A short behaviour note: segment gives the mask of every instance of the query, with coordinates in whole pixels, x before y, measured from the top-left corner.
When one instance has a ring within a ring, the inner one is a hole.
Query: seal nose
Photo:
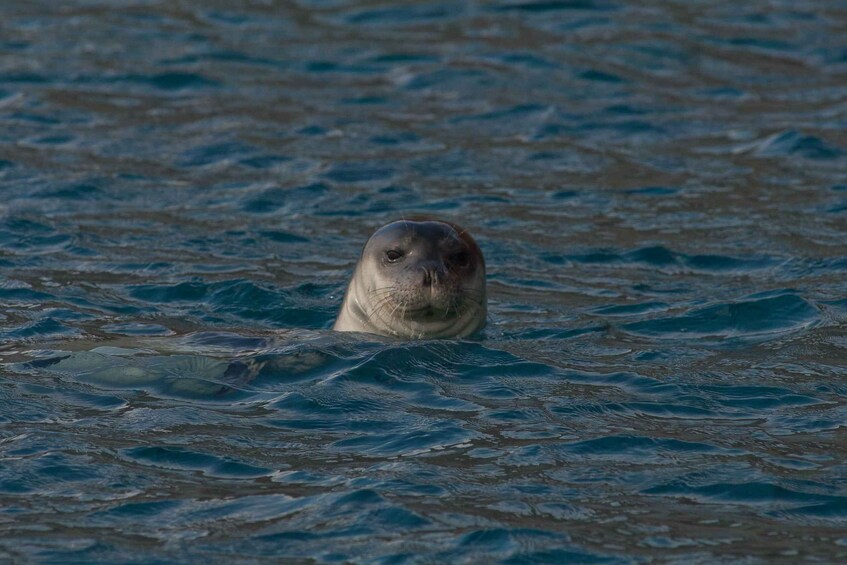
[[[429,287],[434,284],[438,284],[442,281],[445,274],[444,267],[441,262],[429,262],[420,266],[423,272],[423,278],[422,282],[423,286]]]

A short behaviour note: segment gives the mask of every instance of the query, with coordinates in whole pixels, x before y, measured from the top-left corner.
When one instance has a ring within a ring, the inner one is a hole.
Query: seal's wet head
[[[334,329],[342,331],[360,331],[409,338],[463,337],[480,329],[486,322],[485,265],[482,254],[477,244],[467,232],[455,224],[434,220],[419,221],[401,220],[390,223],[376,231],[366,244],[347,291],[342,309]]]

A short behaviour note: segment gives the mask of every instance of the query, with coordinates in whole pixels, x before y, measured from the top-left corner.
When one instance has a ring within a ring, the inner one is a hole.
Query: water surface
[[[836,562],[847,559],[847,453],[844,440],[847,363],[847,9],[834,2],[522,1],[385,3],[369,1],[34,1],[0,5],[0,353],[0,553],[6,560],[57,562],[174,562],[291,560],[305,562],[695,563]],[[400,342],[328,332],[362,244],[376,226],[411,213],[456,220],[474,234],[487,257],[491,321],[483,334],[468,341]]]

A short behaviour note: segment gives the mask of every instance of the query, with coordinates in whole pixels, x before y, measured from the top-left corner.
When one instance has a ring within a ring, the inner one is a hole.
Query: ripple
[[[91,184],[84,183],[67,186],[57,189],[50,189],[37,192],[33,195],[37,198],[54,198],[66,200],[96,200],[104,198],[104,194],[102,190],[96,186]]]
[[[0,73],[0,476],[0,560],[25,562],[125,562],[130,554],[158,564],[214,561],[376,563],[725,562],[765,560],[845,562],[845,319],[844,135],[845,11],[839,8],[752,0],[740,8],[726,3],[625,3],[608,0],[497,0],[485,3],[302,0],[230,3],[211,8],[151,2],[1,3],[3,69]],[[328,331],[364,240],[382,221],[422,214],[442,216],[471,230],[488,259],[490,321],[474,339],[409,342]]]
[[[19,339],[26,340],[34,338],[44,339],[49,338],[57,339],[62,337],[66,338],[70,338],[80,334],[80,332],[77,328],[67,325],[52,317],[47,316],[34,321],[22,324],[16,327],[0,329],[0,335],[3,339],[14,340]]]
[[[344,20],[347,24],[366,25],[416,26],[421,22],[446,20],[462,12],[452,3],[434,2],[427,2],[417,5],[386,7],[356,11],[345,15]]]
[[[520,0],[516,2],[509,0],[501,2],[498,2],[493,9],[500,11],[517,11],[535,13],[543,13],[560,11],[565,10],[572,10],[603,11],[616,9],[616,5],[612,3],[608,2],[589,0],[548,0],[530,1]]]
[[[116,334],[136,336],[170,335],[174,333],[166,327],[156,324],[151,324],[131,322],[125,322],[106,325],[101,327],[101,330],[111,333]]]
[[[647,491],[654,494],[677,496],[686,496],[705,503],[716,503],[722,501],[734,504],[757,505],[775,508],[820,502],[844,504],[845,497],[826,495],[784,487],[776,484],[763,482],[744,482],[742,483],[718,483],[701,486],[693,486],[677,483],[652,488]]]
[[[170,91],[176,91],[213,88],[222,85],[217,81],[196,73],[173,71],[175,72],[166,72],[147,75],[140,75],[132,74],[110,78],[112,82],[118,82],[137,83],[147,85],[159,90]]]
[[[621,327],[629,332],[640,335],[659,337],[692,339],[698,337],[744,338],[795,331],[810,327],[820,321],[819,310],[802,298],[794,294],[770,294],[730,303],[723,303],[694,309],[683,315],[654,319],[626,324]]]
[[[440,422],[423,429],[409,430],[396,433],[373,434],[339,440],[332,445],[332,449],[343,452],[353,452],[374,457],[413,456],[467,444],[471,440],[479,435],[462,429],[454,424],[447,422]]]
[[[249,145],[239,142],[228,142],[226,143],[216,143],[193,148],[184,154],[179,162],[180,166],[187,167],[206,166],[229,161],[254,153],[256,149]]]
[[[377,181],[388,179],[393,175],[392,169],[388,167],[376,165],[368,165],[348,163],[335,166],[323,176],[329,180],[340,183],[355,183]]]
[[[548,262],[572,261],[577,263],[618,264],[641,264],[659,267],[672,267],[682,270],[687,270],[699,272],[745,272],[771,268],[781,264],[778,259],[766,256],[755,256],[737,257],[713,254],[697,254],[691,255],[676,252],[663,246],[651,246],[622,252],[604,249],[569,255],[546,254],[541,257]]]
[[[715,386],[702,386],[703,391],[717,395],[717,401],[726,406],[733,407],[741,407],[747,410],[756,411],[768,411],[774,408],[790,406],[803,406],[820,404],[822,400],[806,395],[798,394],[791,390],[782,388],[759,386],[754,387],[736,386]]]
[[[796,156],[814,160],[830,160],[840,158],[844,153],[842,148],[829,144],[817,137],[800,133],[792,130],[776,133],[758,142],[753,146],[753,150],[756,155],[763,157]]]
[[[164,467],[169,469],[198,471],[208,476],[242,479],[249,479],[266,476],[270,473],[270,470],[257,467],[241,462],[215,456],[174,447],[141,447],[124,450],[123,455],[139,463],[159,467]]]
[[[566,446],[566,450],[575,454],[582,455],[623,456],[639,458],[643,457],[652,458],[658,453],[664,451],[680,455],[684,453],[710,453],[718,451],[722,451],[711,445],[702,443],[683,441],[672,439],[663,439],[627,436],[607,436],[605,437],[580,442]]]
[[[243,211],[261,214],[275,212],[281,209],[295,207],[312,199],[322,199],[329,191],[329,187],[322,183],[313,183],[307,185],[289,188],[274,188],[268,189],[258,196],[252,196],[242,205]]]

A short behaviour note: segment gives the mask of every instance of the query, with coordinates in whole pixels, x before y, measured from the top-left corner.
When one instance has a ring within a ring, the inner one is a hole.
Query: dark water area
[[[13,562],[592,563],[780,563],[847,562],[847,6],[835,1],[747,1],[506,0],[479,2],[34,0],[0,4],[0,560]],[[471,340],[404,342],[329,332],[363,241],[381,223],[416,213],[456,221],[473,233],[487,257],[490,320],[483,334]]]

